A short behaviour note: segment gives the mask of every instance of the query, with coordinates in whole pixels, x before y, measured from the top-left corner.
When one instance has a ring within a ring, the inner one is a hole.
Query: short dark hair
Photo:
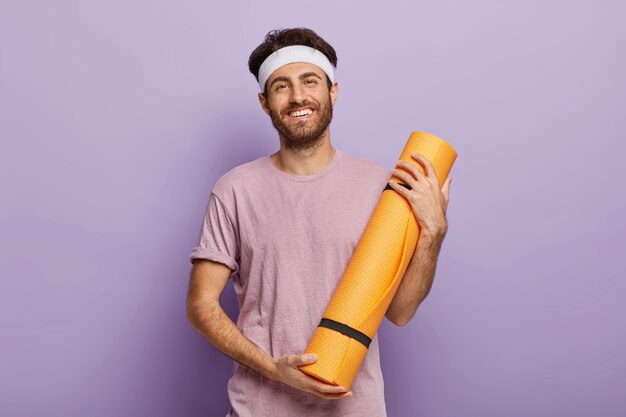
[[[296,45],[302,45],[311,47],[320,51],[326,56],[335,68],[338,60],[334,48],[312,30],[307,28],[291,28],[289,29],[279,29],[268,32],[264,40],[258,47],[254,49],[249,58],[248,65],[250,71],[258,81],[258,75],[260,67],[267,57],[277,50],[284,47]],[[330,80],[326,77],[330,88],[331,85]]]

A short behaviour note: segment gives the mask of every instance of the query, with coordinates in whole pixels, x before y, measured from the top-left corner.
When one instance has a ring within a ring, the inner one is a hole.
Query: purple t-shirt
[[[274,358],[304,352],[347,265],[390,175],[389,171],[375,163],[337,150],[334,159],[324,170],[313,175],[302,176],[285,173],[274,166],[268,157],[263,157],[235,168],[219,179],[211,194],[198,245],[192,250],[191,259],[207,259],[226,264],[232,271],[233,282],[240,308],[237,325],[245,336]],[[375,336],[352,386],[353,397],[339,400],[327,400],[268,379],[245,366],[235,363],[235,371],[228,384],[228,393],[232,408],[228,416],[331,416],[386,417],[383,380],[380,367],[378,342]]]

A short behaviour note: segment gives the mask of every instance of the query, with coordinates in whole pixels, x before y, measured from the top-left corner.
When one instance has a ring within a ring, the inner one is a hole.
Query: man
[[[259,82],[261,91],[258,96],[262,109],[270,116],[280,140],[280,151],[232,169],[218,180],[211,194],[198,246],[193,249],[190,259],[193,263],[187,305],[189,322],[215,347],[236,361],[234,373],[227,386],[232,408],[228,416],[339,416],[380,417],[386,415],[377,338],[373,340],[351,391],[316,380],[297,369],[299,365],[316,362],[315,355],[302,355],[322,315],[390,176],[387,170],[376,164],[337,150],[331,145],[329,126],[338,92],[338,83],[333,79],[337,58],[333,47],[309,29],[299,28],[269,32],[263,43],[252,52],[248,66]],[[445,214],[448,202],[450,177],[440,189],[431,164],[417,153],[414,157],[425,169],[425,175],[412,165],[400,161],[392,173],[411,186],[411,191],[391,183],[392,187],[409,201],[421,228],[418,244],[402,281],[385,317],[397,325],[406,325],[432,286],[438,253],[447,230]],[[219,303],[220,295],[231,275],[240,306],[237,326],[226,316]]]

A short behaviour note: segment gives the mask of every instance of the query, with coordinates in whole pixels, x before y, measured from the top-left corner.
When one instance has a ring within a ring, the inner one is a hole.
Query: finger
[[[443,195],[444,195],[446,201],[450,200],[449,199],[449,196],[450,186],[452,178],[450,177],[448,177],[444,183],[441,190]]]
[[[344,393],[348,391],[345,387],[324,382],[313,377],[300,371],[301,373],[301,383],[309,389],[312,389],[320,393],[335,394]]]
[[[323,398],[330,399],[339,399],[349,397],[353,396],[351,395],[353,394],[348,392],[332,393],[326,393],[313,390],[311,392]]]
[[[315,362],[317,359],[316,355],[312,354],[307,354],[303,355],[290,355],[286,356],[286,361],[288,365],[295,368],[299,366],[309,364]]]
[[[406,171],[398,169],[392,169],[391,174],[403,182],[411,187],[411,189],[415,188],[417,184],[417,180],[408,173]]]
[[[308,375],[306,375],[312,388],[321,393],[332,394],[338,394],[347,392],[346,388],[342,386],[334,385],[325,383],[317,380]]]
[[[397,162],[396,166],[403,169],[407,171],[417,180],[424,178],[424,174],[421,169],[421,167],[420,167],[415,164],[401,160]]]
[[[351,397],[353,396],[352,392],[344,392],[346,393],[334,394],[321,394],[322,397],[326,399],[333,400],[346,398]]]
[[[442,188],[442,193],[444,197],[443,210],[444,214],[447,213],[447,210],[449,202],[449,198],[450,186],[452,178],[448,177],[444,184]]]
[[[409,190],[404,187],[400,185],[395,181],[389,181],[388,183],[391,187],[392,189],[396,191],[402,196],[408,200],[410,196],[409,191]]]
[[[412,153],[412,157],[416,160],[422,164],[425,169],[426,176],[434,178],[436,178],[436,176],[434,168],[430,160],[429,160],[421,154],[420,154],[416,152]]]
[[[287,360],[287,365],[296,368],[301,365],[305,365],[310,363],[310,361],[312,358],[307,355],[289,355],[283,357]]]
[[[336,394],[327,394],[318,392],[314,390],[309,390],[311,391],[305,391],[311,393],[321,398],[329,400],[332,400],[344,398],[346,393]]]

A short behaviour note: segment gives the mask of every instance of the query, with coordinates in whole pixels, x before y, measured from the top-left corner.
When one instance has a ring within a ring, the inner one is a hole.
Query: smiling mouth
[[[293,111],[291,111],[287,113],[291,118],[298,119],[305,118],[313,113],[313,110],[309,108],[304,108],[306,109],[301,109]]]

